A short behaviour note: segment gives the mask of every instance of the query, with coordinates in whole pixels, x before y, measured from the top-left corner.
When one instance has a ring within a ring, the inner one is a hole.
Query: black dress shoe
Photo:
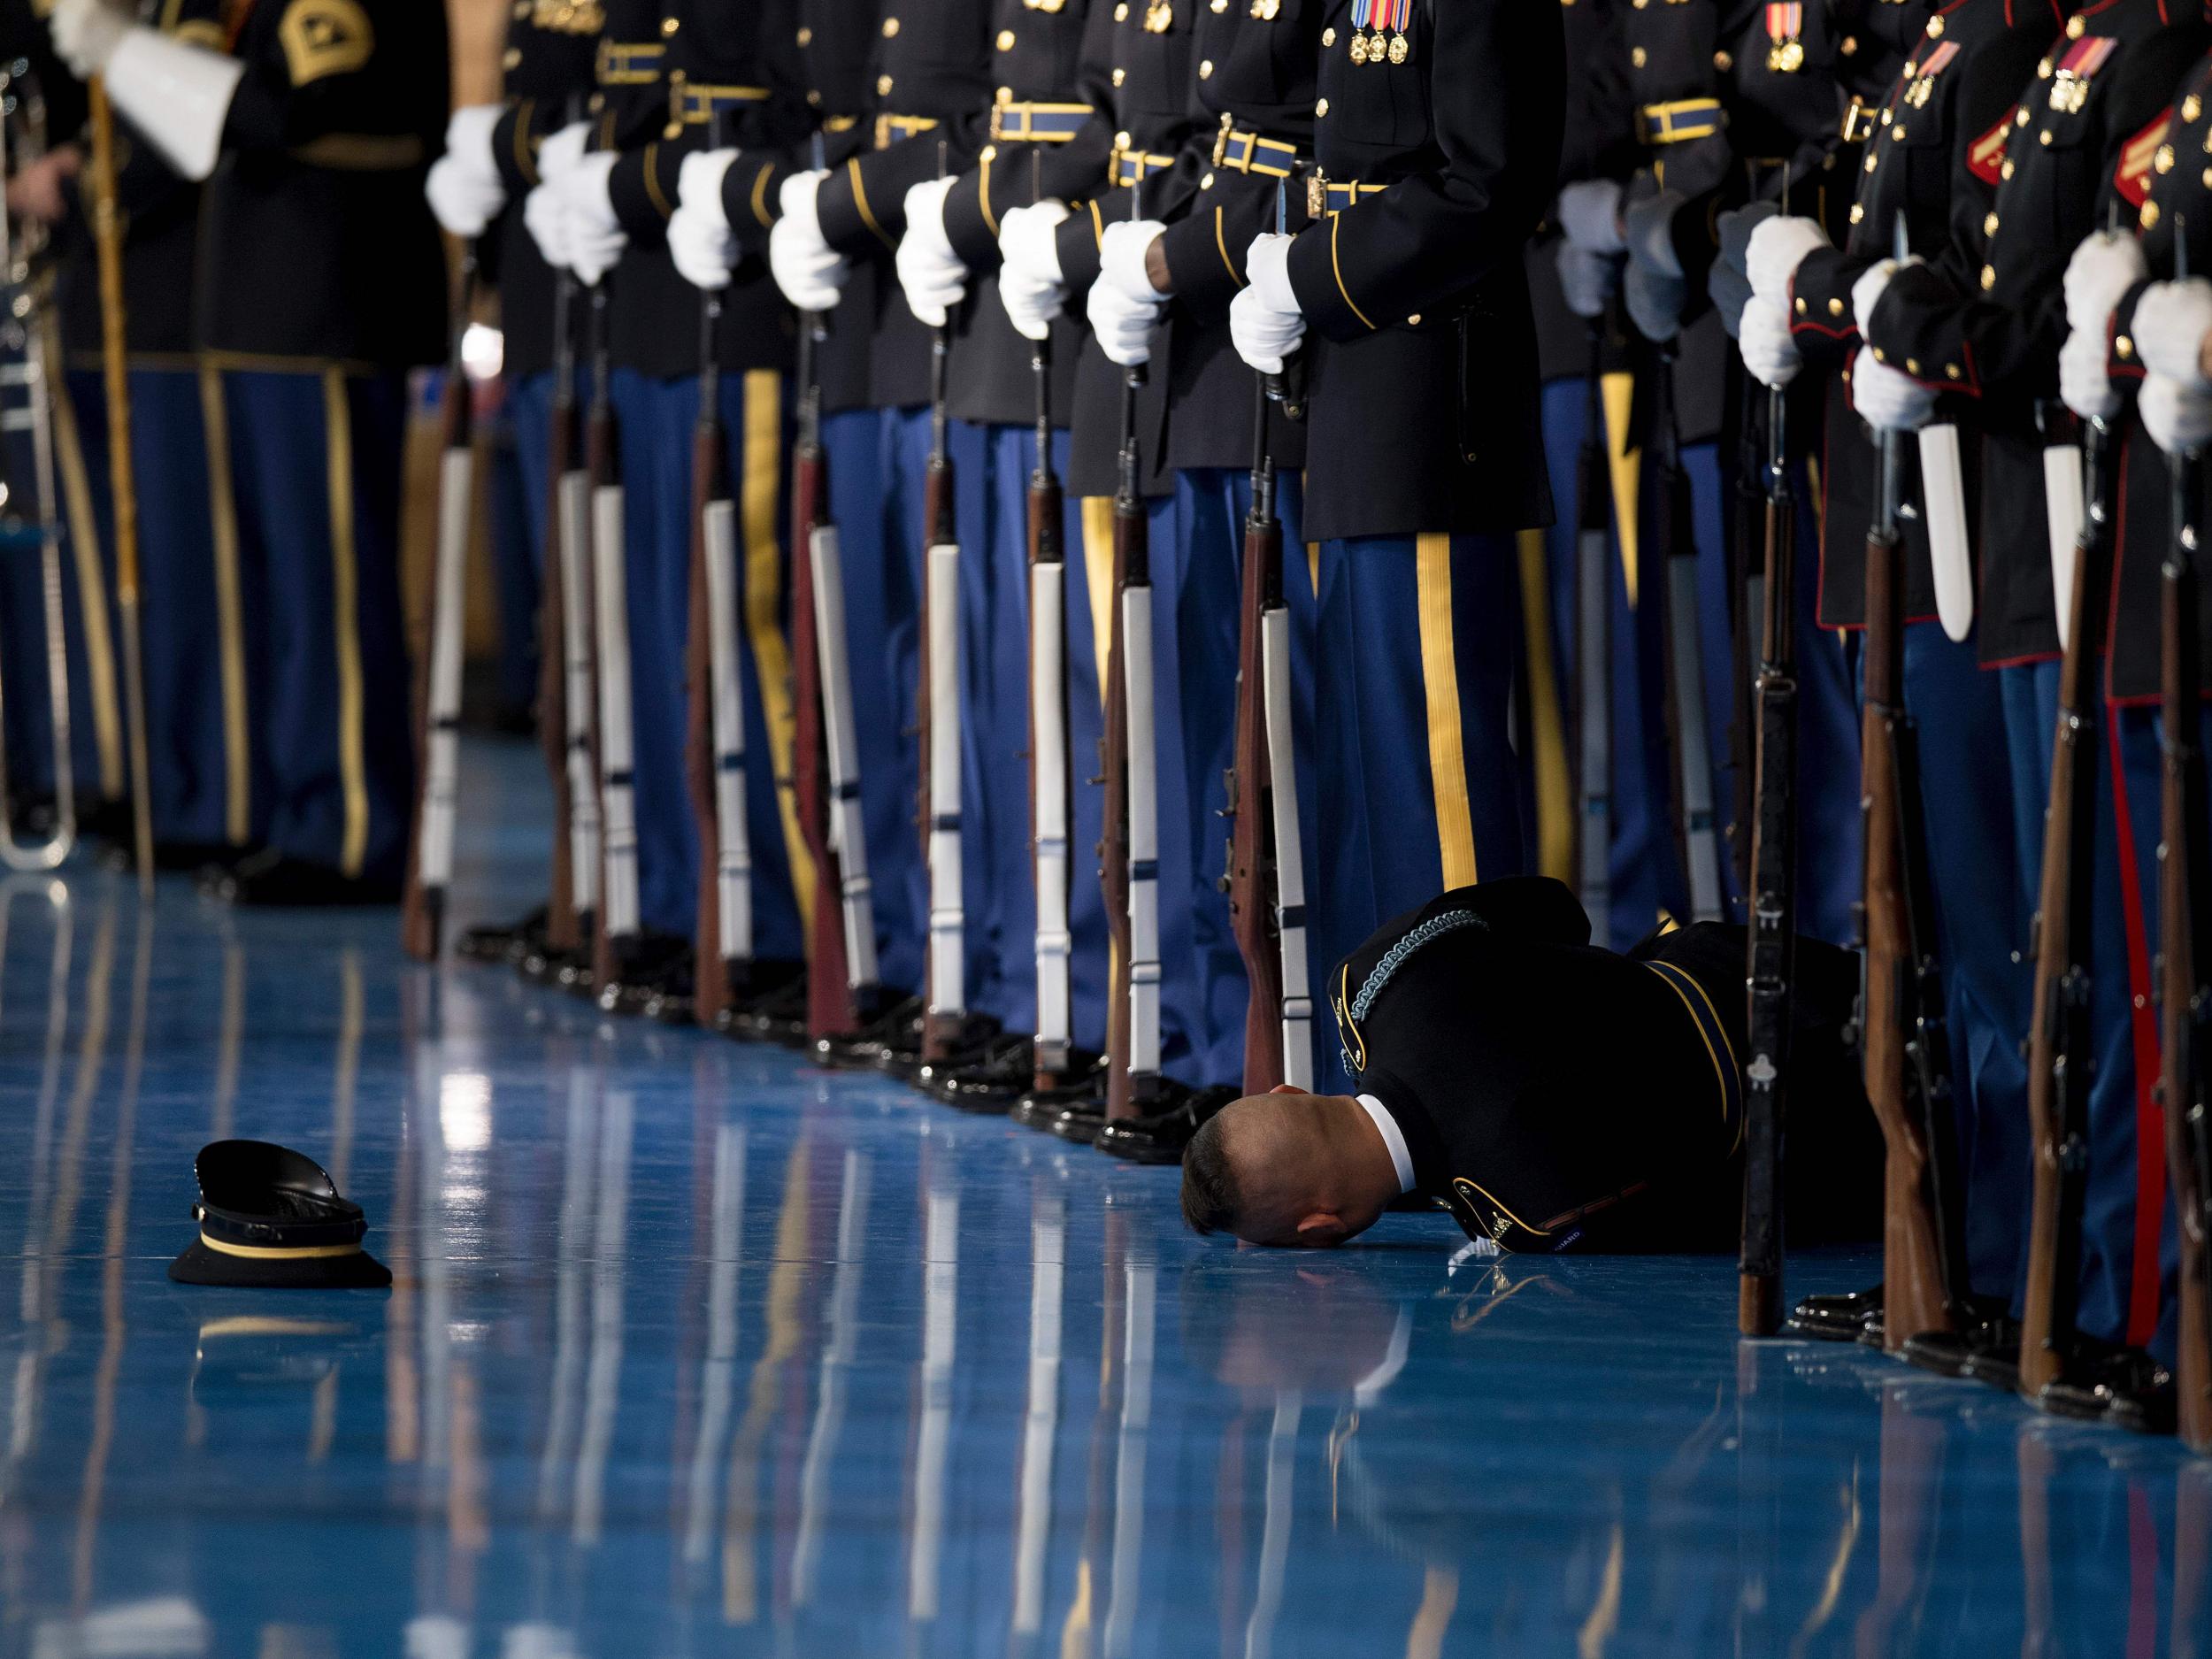
[[[717,1029],[741,1040],[773,1041],[787,1047],[803,1048],[807,1041],[808,986],[804,963],[756,961],[749,968],[742,995],[737,995],[717,1019]]]
[[[330,868],[267,850],[231,868],[215,885],[215,895],[236,906],[277,908],[333,908],[396,904],[401,895],[401,881],[392,877],[349,877]]]
[[[1087,1144],[1105,1121],[1104,1078],[1102,1065],[1081,1081],[1048,1090],[1029,1090],[1017,1097],[1009,1110],[1010,1122]]]
[[[1181,1096],[1171,1107],[1146,1117],[1108,1123],[1099,1131],[1093,1144],[1100,1150],[1131,1162],[1147,1164],[1179,1164],[1187,1145],[1199,1128],[1243,1092],[1239,1086],[1222,1086],[1194,1090],[1171,1083],[1167,1087]]]
[[[463,960],[488,964],[518,964],[531,949],[543,947],[549,916],[545,906],[541,906],[511,924],[483,924],[464,931],[455,943],[456,955]]]
[[[688,941],[668,935],[643,931],[615,947],[613,974],[596,988],[596,1001],[603,1012],[664,1018],[656,1011],[680,997],[681,1013],[674,1018],[689,1019],[694,954]]]
[[[1026,1036],[1002,1040],[981,1064],[940,1077],[930,1087],[930,1092],[946,1103],[963,1110],[1010,1113],[1018,1104],[1037,1097],[1033,1040]],[[1080,1082],[1071,1086],[1087,1099],[1095,1091],[1094,1077],[1102,1064],[1101,1057],[1078,1048],[1071,1050],[1067,1071]],[[1061,1095],[1064,1090],[1048,1090],[1041,1093]]]
[[[945,1039],[946,1053],[938,1059],[925,1058],[918,1049],[910,1055],[900,1050],[889,1053],[877,1060],[878,1068],[905,1078],[927,1092],[942,1077],[983,1064],[989,1056],[1003,1033],[1001,1022],[990,1016],[972,1012],[962,1015]]]
[[[860,1069],[876,1066],[884,1053],[895,1047],[918,1054],[925,1002],[918,996],[906,996],[890,1006],[874,1020],[853,1033],[812,1039],[810,1048],[817,1064],[847,1069]]]
[[[1971,1369],[1978,1363],[1994,1360],[1999,1369],[2009,1371],[2013,1385],[2016,1384],[2019,1326],[2008,1314],[2005,1302],[1995,1299],[1977,1299],[1970,1311],[1970,1320],[1960,1332],[1924,1332],[1906,1338],[1899,1351],[1901,1357],[1916,1367],[1947,1377],[1975,1377],[1981,1380],[1995,1380]]]
[[[2044,1386],[2036,1403],[2047,1412],[2072,1418],[2103,1421],[2146,1433],[2172,1433],[2176,1425],[2177,1391],[2172,1373],[2145,1350],[2085,1341],[2060,1379]]]
[[[1879,1284],[1864,1291],[1807,1295],[1793,1306],[1784,1325],[1784,1333],[1795,1338],[1836,1341],[1857,1341],[1870,1320],[1879,1322],[1883,1308],[1884,1288]]]

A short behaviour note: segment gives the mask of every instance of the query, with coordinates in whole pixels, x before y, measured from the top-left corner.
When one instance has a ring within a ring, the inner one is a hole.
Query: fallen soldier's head
[[[1201,1235],[1224,1231],[1250,1244],[1322,1248],[1340,1243],[1370,1227],[1400,1193],[1391,1153],[1367,1112],[1350,1096],[1313,1094],[1286,1087],[1234,1101],[1201,1127],[1184,1153],[1181,1203],[1186,1222]]]

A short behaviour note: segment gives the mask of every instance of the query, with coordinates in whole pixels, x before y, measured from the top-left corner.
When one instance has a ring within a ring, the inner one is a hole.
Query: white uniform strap
[[[634,935],[640,927],[634,795],[631,652],[627,629],[624,542],[624,490],[620,485],[602,485],[592,491],[595,607],[599,658],[599,759],[603,803],[604,877],[603,931],[616,939]]]
[[[1064,657],[1065,565],[1054,561],[1036,564],[1031,571],[1030,705],[1032,713],[1034,781],[1034,877],[1036,891],[1037,1046],[1063,1057],[1071,1040],[1070,973],[1072,941],[1069,918],[1070,843]]]
[[[1959,436],[1955,425],[1939,423],[1923,427],[1917,435],[1924,520],[1931,552],[1934,588],[1939,617],[1947,638],[1962,643],[1972,634],[1975,602]]]
[[[837,854],[841,875],[840,891],[849,986],[856,991],[875,986],[879,978],[857,750],[856,721],[851,686],[840,539],[833,524],[813,528],[809,545],[820,688],[831,795],[830,841]]]
[[[448,449],[442,457],[438,531],[426,709],[426,744],[425,783],[418,851],[418,877],[424,889],[443,889],[450,880],[455,841],[466,559],[472,501],[472,453],[467,447]]]
[[[1154,1077],[1159,1072],[1161,1044],[1161,967],[1158,917],[1158,851],[1152,587],[1143,584],[1125,587],[1122,595],[1123,651],[1126,736],[1126,811],[1130,940],[1129,1075],[1133,1079]]]
[[[743,687],[738,643],[738,546],[735,504],[728,499],[708,502],[703,515],[709,649],[717,855],[717,909],[720,950],[725,962],[749,962],[754,955],[751,864],[749,826]]]
[[[1277,919],[1281,956],[1282,999],[1280,1015],[1284,1082],[1294,1087],[1310,1091],[1313,1085],[1312,1010],[1307,944],[1302,830],[1299,815],[1291,688],[1292,670],[1289,616],[1286,609],[1278,605],[1263,611],[1260,620],[1266,738],[1275,848]]]
[[[2043,451],[2045,495],[2058,635],[2062,649],[2068,648],[2078,547],[2085,519],[2085,506],[2083,452],[2076,444],[2049,445]]]
[[[557,494],[560,580],[564,589],[563,635],[565,767],[570,818],[572,901],[578,912],[595,911],[599,902],[602,843],[598,789],[590,749],[591,713],[595,695],[590,539],[590,478],[583,470],[570,470],[560,479]]]
[[[926,765],[927,857],[930,893],[928,1011],[936,1015],[964,1012],[964,910],[961,811],[960,664],[957,543],[932,544],[926,555],[926,672],[929,697]]]

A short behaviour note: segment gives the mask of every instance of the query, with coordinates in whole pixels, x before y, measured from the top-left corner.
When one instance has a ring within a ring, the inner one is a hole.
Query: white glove
[[[2212,393],[2212,382],[2205,379],[2201,366],[2204,341],[2212,331],[2212,280],[2193,278],[2152,284],[2139,299],[2131,327],[2138,359],[2149,373],[2174,380],[2187,392]]]
[[[628,238],[617,216],[611,196],[611,177],[618,158],[616,151],[598,150],[587,153],[557,177],[548,176],[568,219],[568,239],[572,267],[580,280],[588,285],[595,285],[618,262]]]
[[[2093,232],[2073,251],[2063,279],[2066,316],[2070,327],[2108,333],[2112,313],[2130,287],[2147,276],[2147,268],[2139,242],[2130,232]]]
[[[1625,250],[1620,225],[1621,185],[1610,180],[1589,180],[1569,184],[1560,191],[1555,213],[1568,242],[1586,252],[1601,255],[1617,255]]]
[[[524,224],[546,264],[557,269],[572,269],[572,258],[568,234],[568,216],[553,186],[541,182],[526,195],[523,207]]]
[[[726,175],[739,154],[735,149],[726,148],[706,151],[695,151],[684,157],[679,173],[679,203],[668,223],[666,239],[672,263],[687,281],[701,289],[719,289],[726,286],[738,253],[721,193]]]
[[[818,171],[787,175],[780,189],[780,216],[771,232],[768,257],[772,274],[787,300],[802,311],[824,312],[835,307],[849,273],[849,263],[826,242],[819,225],[818,196],[827,172]]]
[[[2193,389],[2175,379],[2160,374],[2147,376],[2137,396],[2137,411],[2145,430],[2162,452],[2170,455],[2199,449],[2212,441],[2212,395]]]
[[[1165,296],[1154,288],[1146,272],[1146,255],[1165,227],[1158,221],[1118,221],[1106,227],[1100,246],[1100,272],[1087,296],[1087,316],[1102,350],[1110,361],[1125,367],[1148,362],[1152,331],[1160,316]]]
[[[426,198],[441,226],[450,234],[467,240],[480,236],[506,204],[506,188],[492,155],[492,140],[504,105],[480,104],[455,109],[448,122],[443,155],[429,168],[425,187]]]
[[[895,268],[910,309],[919,321],[933,328],[944,326],[951,308],[959,303],[966,293],[966,267],[951,248],[944,226],[944,204],[956,180],[949,179],[926,180],[910,188],[904,201],[906,225],[895,257]]]
[[[1746,370],[1761,383],[1775,390],[1788,387],[1803,365],[1792,336],[1786,302],[1755,293],[1742,311],[1739,328],[1739,347]]]
[[[133,28],[139,27],[128,14],[103,0],[57,0],[50,19],[50,34],[57,54],[81,81],[104,73],[117,47]]]
[[[2069,410],[2083,419],[2108,419],[2118,413],[2123,403],[2108,379],[2108,337],[2105,325],[2093,328],[2071,328],[2058,357],[2060,397]]]
[[[1753,231],[1747,248],[1746,272],[1755,294],[1764,299],[1786,301],[1791,283],[1800,265],[1809,253],[1832,244],[1817,221],[1804,218],[1779,216],[1764,220]]]
[[[1663,190],[1630,204],[1620,219],[1630,259],[1624,278],[1624,298],[1632,323],[1647,340],[1661,343],[1677,336],[1681,314],[1689,301],[1689,286],[1671,236],[1673,214],[1684,204],[1684,198],[1675,192]]]
[[[1002,216],[999,242],[1002,263],[999,276],[999,295],[1008,316],[1017,332],[1032,341],[1047,337],[1052,320],[1062,313],[1066,288],[1056,248],[1056,230],[1070,216],[1068,208],[1059,201],[1048,199],[1037,204],[1010,209]]]
[[[1854,357],[1851,371],[1851,398],[1854,408],[1867,423],[1879,432],[1913,432],[1925,425],[1933,413],[1937,395],[1905,373],[1875,359],[1870,348],[1862,347]]]
[[[1576,316],[1592,319],[1601,315],[1619,285],[1621,262],[1617,256],[1585,250],[1563,236],[1557,246],[1556,261],[1558,276],[1565,303]]]
[[[1891,280],[1902,266],[1898,260],[1885,258],[1870,266],[1855,281],[1851,291],[1854,319],[1863,335],[1870,335],[1871,318]],[[1914,265],[1920,263],[1916,256],[1902,264]]]
[[[1232,301],[1230,320],[1233,342],[1241,359],[1263,374],[1279,374],[1287,357],[1295,351],[1305,333],[1305,323],[1286,268],[1292,236],[1264,232],[1255,238],[1246,255],[1248,284]]]

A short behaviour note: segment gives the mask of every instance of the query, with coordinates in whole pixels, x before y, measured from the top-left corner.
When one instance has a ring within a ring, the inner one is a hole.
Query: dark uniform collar
[[[1405,1140],[1414,1171],[1413,1194],[1432,1198],[1440,1195],[1449,1187],[1449,1172],[1442,1140],[1437,1127],[1412,1089],[1381,1066],[1371,1065],[1360,1077],[1360,1092],[1376,1098],[1394,1120]]]

